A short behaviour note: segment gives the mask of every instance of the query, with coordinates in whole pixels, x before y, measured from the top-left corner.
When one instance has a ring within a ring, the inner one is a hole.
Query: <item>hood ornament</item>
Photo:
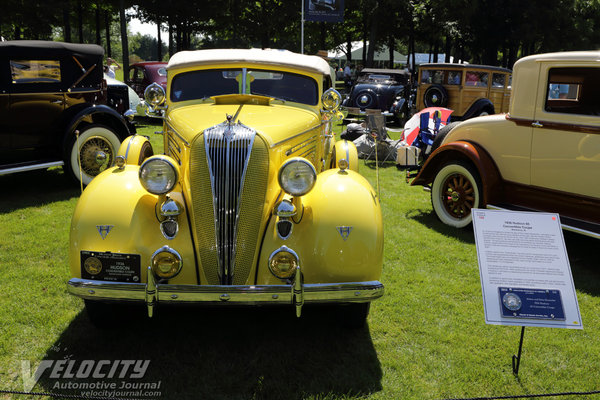
[[[224,130],[223,135],[226,141],[231,141],[231,139],[235,136],[235,132],[233,128],[232,129],[232,124],[233,116],[229,114],[226,114],[226,125]]]

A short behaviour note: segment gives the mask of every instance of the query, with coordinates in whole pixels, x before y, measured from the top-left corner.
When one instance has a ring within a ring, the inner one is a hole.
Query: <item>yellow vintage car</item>
[[[383,295],[381,277],[383,247],[382,215],[379,198],[367,180],[358,173],[357,150],[351,141],[336,141],[331,124],[339,118],[340,94],[331,88],[330,67],[322,58],[279,50],[223,49],[179,52],[168,63],[167,90],[152,84],[145,93],[147,114],[162,117],[165,154],[154,155],[148,139],[137,134],[124,140],[116,158],[116,166],[97,176],[84,191],[76,207],[71,226],[69,292],[83,299],[92,322],[104,326],[126,301],[145,304],[150,317],[166,303],[191,303],[213,305],[286,305],[300,317],[304,303],[338,303],[346,326],[363,326],[371,301]]]

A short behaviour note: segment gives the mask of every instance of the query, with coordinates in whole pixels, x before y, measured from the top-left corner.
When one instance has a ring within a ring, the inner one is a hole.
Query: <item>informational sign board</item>
[[[473,209],[473,222],[480,274],[486,323],[499,325],[536,326],[576,329],[583,329],[582,322],[571,271],[558,214],[529,212],[520,212]]]
[[[344,14],[344,0],[304,0],[304,6],[305,20],[309,21],[332,22],[336,23],[343,22]]]

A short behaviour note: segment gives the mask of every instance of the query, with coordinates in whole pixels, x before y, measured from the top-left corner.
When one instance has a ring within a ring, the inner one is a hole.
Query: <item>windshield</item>
[[[235,94],[253,94],[272,97],[282,100],[312,105],[318,104],[318,86],[316,81],[310,77],[281,71],[261,70],[243,69],[228,69],[200,70],[177,74],[172,81],[170,97],[173,102],[202,99],[220,95]]]
[[[405,84],[407,80],[405,77],[396,75],[382,74],[376,74],[371,73],[367,74],[363,74],[359,76],[357,81],[360,83],[364,83],[385,84],[394,85]]]

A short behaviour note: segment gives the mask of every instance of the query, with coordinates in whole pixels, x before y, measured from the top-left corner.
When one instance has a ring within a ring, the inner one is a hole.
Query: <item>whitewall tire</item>
[[[74,134],[69,144],[68,155],[65,167],[71,176],[82,183],[87,186],[96,175],[113,165],[120,145],[120,140],[113,130],[103,125],[93,124],[80,129],[79,138]],[[78,162],[81,161],[81,169]]]
[[[482,202],[481,185],[479,176],[471,166],[458,162],[454,162],[446,165],[436,174],[431,189],[431,198],[432,206],[436,214],[440,221],[447,225],[458,228],[462,228],[468,226],[472,221],[472,216],[471,209],[481,207]]]

